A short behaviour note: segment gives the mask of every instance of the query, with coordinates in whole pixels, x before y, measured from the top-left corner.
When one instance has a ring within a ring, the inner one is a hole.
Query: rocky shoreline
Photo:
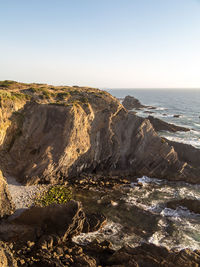
[[[117,251],[113,250],[111,242],[107,241],[101,242],[97,240],[85,245],[77,245],[71,239],[81,233],[93,232],[99,230],[106,224],[107,220],[103,214],[97,213],[88,213],[86,208],[78,201],[72,200],[65,204],[52,204],[46,207],[30,207],[36,194],[45,190],[50,185],[61,184],[70,188],[82,189],[88,192],[93,189],[109,193],[136,181],[136,177],[145,175],[176,181],[183,181],[200,184],[200,171],[197,158],[199,152],[183,145],[184,149],[158,136],[156,127],[149,120],[138,117],[133,112],[129,112],[113,97],[107,93],[97,89],[76,87],[55,87],[47,85],[14,83],[6,83],[6,88],[1,82],[0,87],[0,105],[0,168],[4,175],[0,175],[0,262],[1,266],[130,266],[197,266],[200,262],[200,251],[191,251],[186,249],[181,251],[175,251],[149,244],[144,243],[134,249],[126,246]],[[186,204],[196,208],[197,204],[185,201]],[[11,216],[15,211],[26,208],[15,216]],[[142,108],[142,104],[134,100],[138,108]],[[8,186],[3,176],[8,177]],[[169,203],[172,207],[178,203]],[[188,151],[194,156],[187,155]],[[142,187],[139,183],[135,186]],[[110,205],[115,205],[114,200]]]

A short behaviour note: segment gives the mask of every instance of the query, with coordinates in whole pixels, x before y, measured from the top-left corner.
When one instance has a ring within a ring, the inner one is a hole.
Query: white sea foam
[[[149,178],[148,176],[144,176],[140,178],[137,178],[137,180],[138,182],[143,184],[143,185],[151,183],[160,184],[164,181],[163,180],[154,178]]]
[[[140,242],[144,240],[134,234],[127,234],[122,231],[122,225],[111,221],[108,221],[106,225],[98,231],[89,233],[81,233],[80,235],[73,237],[72,241],[78,244],[85,245],[86,245],[96,239],[97,239],[101,242],[105,240],[110,240],[112,243],[112,247],[115,251],[119,249],[126,244],[127,244],[132,247],[134,247],[138,246]]]

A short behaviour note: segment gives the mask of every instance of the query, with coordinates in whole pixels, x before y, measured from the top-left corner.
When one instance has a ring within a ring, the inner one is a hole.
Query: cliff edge
[[[178,156],[173,147],[157,135],[149,120],[143,119],[127,111],[118,101],[108,93],[100,90],[87,87],[54,86],[37,84],[24,84],[15,82],[5,81],[0,83],[0,150],[1,156],[0,167],[4,172],[14,175],[20,181],[26,184],[47,183],[61,183],[67,181],[68,177],[77,176],[83,172],[125,176],[136,176],[147,175],[151,177],[167,178],[173,180],[182,180],[194,183],[200,183],[199,169],[185,162],[179,160]]]

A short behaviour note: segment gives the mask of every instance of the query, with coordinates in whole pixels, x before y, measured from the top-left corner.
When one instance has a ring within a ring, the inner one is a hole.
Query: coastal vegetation
[[[68,187],[60,185],[54,185],[56,186],[51,186],[48,190],[44,192],[40,195],[39,194],[35,200],[35,206],[39,206],[44,207],[48,206],[52,204],[65,204],[72,199],[72,192]]]

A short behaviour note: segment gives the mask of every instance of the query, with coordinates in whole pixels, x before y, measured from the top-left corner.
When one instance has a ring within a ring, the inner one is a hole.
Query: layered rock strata
[[[186,132],[190,131],[190,129],[185,127],[179,126],[169,123],[166,122],[157,118],[155,118],[152,116],[148,116],[148,118],[147,118],[151,123],[156,131],[165,131],[174,132],[181,131]]]
[[[130,95],[126,96],[122,102],[122,104],[127,110],[138,109],[144,108],[147,106],[142,105],[139,100],[132,96],[128,96]]]
[[[28,184],[41,183],[62,183],[67,181],[68,177],[74,177],[79,175],[83,172],[88,173],[96,173],[123,176],[121,175],[137,176],[146,175],[151,177],[155,177],[186,181],[196,183],[200,182],[200,175],[199,169],[191,166],[187,163],[180,160],[174,148],[157,135],[149,120],[145,120],[127,111],[117,100],[107,93],[96,89],[86,88],[76,88],[54,87],[46,86],[45,98],[36,84],[34,88],[29,88],[30,85],[19,84],[17,88],[20,94],[24,95],[22,107],[16,111],[8,118],[9,126],[6,130],[1,152],[7,161],[1,162],[2,167],[8,171],[14,176],[24,183]],[[10,89],[10,94],[13,95],[13,89]],[[7,113],[5,108],[1,111]],[[6,107],[6,101],[2,104]]]

